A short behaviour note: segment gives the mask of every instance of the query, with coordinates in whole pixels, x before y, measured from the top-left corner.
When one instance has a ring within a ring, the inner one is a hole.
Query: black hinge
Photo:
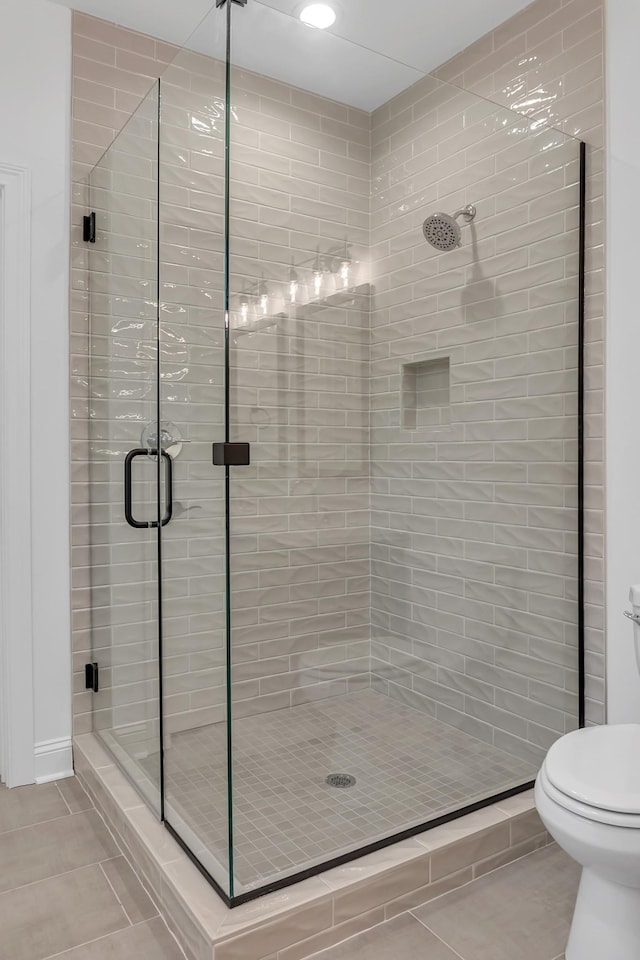
[[[232,466],[250,465],[250,447],[249,443],[213,443],[213,464],[220,466]]]
[[[226,0],[216,0],[216,7],[219,8],[223,6],[226,2]],[[234,2],[240,5],[246,5],[247,1],[248,0],[232,0],[232,2]]]
[[[87,216],[83,216],[83,242],[96,243],[96,212],[92,212]]]
[[[85,664],[85,683],[86,689],[90,689],[96,694],[99,690],[99,669],[97,661]]]

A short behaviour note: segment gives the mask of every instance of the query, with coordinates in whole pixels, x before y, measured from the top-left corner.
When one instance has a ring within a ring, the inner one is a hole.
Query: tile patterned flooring
[[[413,960],[420,958],[431,960],[563,960],[578,885],[579,867],[553,844],[522,858],[439,898],[313,956],[312,960]]]
[[[0,958],[8,960],[185,960],[183,955],[76,780],[66,780],[59,783],[25,787],[10,791],[0,786],[0,857],[3,865],[0,898]],[[432,960],[562,960],[580,873],[576,865],[553,844],[322,952],[307,960]],[[290,948],[268,960],[284,960]]]
[[[4,960],[43,960],[54,957],[58,960],[184,960],[184,955],[115,843],[89,798],[75,778],[54,783],[7,789],[0,785],[0,956]]]
[[[274,877],[290,874],[514,786],[535,778],[538,768],[379,693],[366,691],[233,721],[234,863],[238,892],[263,884]],[[165,754],[166,800],[222,865],[227,866],[227,826],[226,725],[214,724],[172,735]],[[350,773],[356,777],[356,786],[344,790],[326,785],[325,777],[333,773]],[[159,775],[157,755],[141,762],[154,781]]]

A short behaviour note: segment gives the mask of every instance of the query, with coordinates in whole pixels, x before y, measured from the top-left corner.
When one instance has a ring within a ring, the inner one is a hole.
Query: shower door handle
[[[139,521],[134,518],[132,507],[132,467],[134,459],[141,456],[157,456],[157,450],[145,448],[138,448],[130,451],[125,458],[124,469],[124,508],[126,521],[131,526],[138,529],[158,528],[158,521]],[[165,480],[166,502],[165,513],[160,523],[164,527],[169,523],[172,517],[173,509],[173,465],[171,456],[163,449],[162,454],[165,470]]]

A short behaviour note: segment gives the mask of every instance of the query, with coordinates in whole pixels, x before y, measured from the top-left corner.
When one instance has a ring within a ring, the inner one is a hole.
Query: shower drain
[[[327,776],[325,782],[329,785],[335,787],[342,788],[353,787],[356,783],[356,778],[352,775],[341,773],[334,773]]]

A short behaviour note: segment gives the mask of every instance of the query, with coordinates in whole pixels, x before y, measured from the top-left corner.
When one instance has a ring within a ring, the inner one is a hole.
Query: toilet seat
[[[541,783],[547,795],[566,809],[588,819],[615,825],[640,828],[640,724],[621,724],[581,729],[564,736],[550,748],[540,773]]]
[[[634,829],[640,829],[640,815],[613,811],[584,803],[576,800],[553,785],[546,774],[544,764],[538,775],[537,782],[546,796],[569,813],[587,820],[604,825]]]

